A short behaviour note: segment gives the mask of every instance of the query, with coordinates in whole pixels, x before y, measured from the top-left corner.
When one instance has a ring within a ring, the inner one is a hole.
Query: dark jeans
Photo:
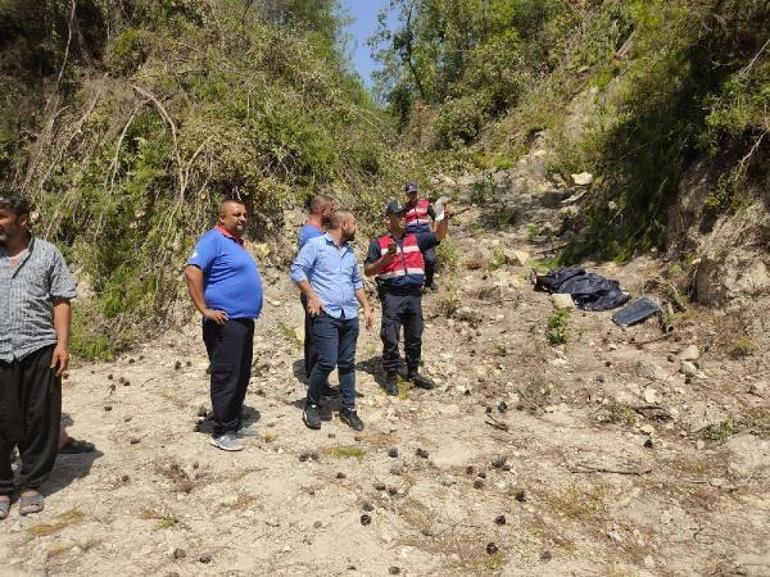
[[[435,248],[431,248],[423,252],[423,256],[425,264],[425,286],[432,286],[435,271],[436,259],[436,253]],[[423,235],[430,234],[430,230],[426,233],[415,233],[419,241]]]
[[[307,308],[307,299],[304,294],[299,297],[305,313],[304,326],[304,364],[305,376],[309,379],[314,364],[317,358],[317,351],[313,340],[312,325],[312,318],[309,314]]]
[[[404,347],[408,370],[412,372],[417,370],[421,356],[421,344],[423,329],[423,322],[421,300],[421,295],[400,295],[381,291],[380,296],[382,304],[381,339],[383,343],[383,367],[388,372],[396,372],[399,367],[399,342],[401,327],[404,326]]]
[[[209,357],[211,368],[210,392],[215,423],[214,436],[236,432],[240,426],[240,415],[250,378],[253,346],[254,321],[250,319],[230,319],[222,326],[212,321],[203,320],[203,337]]]
[[[48,477],[53,468],[57,454],[59,430],[61,417],[61,381],[50,367],[54,346],[50,345],[34,352],[22,359],[10,363],[0,362],[0,494],[8,495],[14,492],[14,481],[11,463],[11,454],[14,446],[18,446],[22,464],[19,485],[20,489],[37,489]]]
[[[337,365],[339,378],[341,399],[341,405],[343,409],[355,409],[355,355],[359,326],[358,318],[342,319],[336,319],[321,311],[321,314],[312,320],[312,332],[318,356],[311,372],[307,398],[308,403],[318,404],[320,400],[320,392],[329,375]]]

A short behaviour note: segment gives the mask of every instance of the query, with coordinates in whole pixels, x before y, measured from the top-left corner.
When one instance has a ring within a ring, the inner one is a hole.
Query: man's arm
[[[373,325],[373,318],[372,311],[368,302],[368,299],[365,292],[363,288],[358,288],[355,293],[357,299],[363,309],[363,314],[366,328],[371,329]]]
[[[368,252],[366,261],[364,264],[364,274],[367,276],[372,276],[378,274],[394,260],[397,254],[396,243],[394,242],[390,245],[387,254],[380,256],[380,250],[378,241],[373,241]]]
[[[318,316],[323,310],[323,304],[317,294],[313,289],[308,279],[308,273],[313,269],[317,254],[317,248],[314,243],[308,242],[302,248],[291,265],[290,275],[292,280],[298,287],[301,292],[307,299],[307,305],[308,313],[313,317]]]
[[[227,313],[223,311],[209,309],[206,304],[203,292],[203,273],[200,268],[194,265],[187,265],[185,269],[185,276],[188,292],[195,307],[204,317],[217,323],[222,325],[228,320]]]
[[[69,299],[58,298],[53,301],[53,321],[54,327],[57,337],[57,343],[53,352],[50,368],[54,370],[57,377],[61,375],[67,369],[69,360],[69,342],[71,322],[71,307]]]
[[[323,310],[323,304],[317,294],[313,289],[308,280],[303,280],[296,283],[302,294],[306,297],[308,312],[312,317],[318,316]]]
[[[439,222],[435,224],[435,233],[439,241],[443,241],[446,237],[448,233],[448,222],[451,215],[451,209],[449,203],[447,203],[444,208],[444,218]]]

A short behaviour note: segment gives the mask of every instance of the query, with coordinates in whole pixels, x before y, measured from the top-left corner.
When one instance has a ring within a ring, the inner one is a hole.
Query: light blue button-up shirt
[[[299,252],[291,267],[291,279],[296,283],[308,281],[322,303],[327,314],[335,318],[357,318],[358,303],[355,294],[356,290],[363,288],[363,282],[355,255],[349,243],[345,243],[342,247],[338,247],[332,237],[328,233],[308,241]]]

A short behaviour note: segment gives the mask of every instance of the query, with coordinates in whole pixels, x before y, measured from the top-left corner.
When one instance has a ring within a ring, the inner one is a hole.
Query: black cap
[[[405,209],[398,201],[394,200],[389,202],[386,208],[386,212],[385,213],[387,217],[392,214],[397,215],[404,215]]]
[[[418,187],[417,183],[413,181],[410,181],[405,184],[404,189],[405,193],[417,192],[418,191]]]

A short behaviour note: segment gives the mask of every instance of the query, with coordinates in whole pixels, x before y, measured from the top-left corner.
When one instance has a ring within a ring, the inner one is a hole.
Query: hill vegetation
[[[89,356],[107,356],[130,340],[139,327],[159,322],[179,294],[181,264],[196,235],[209,226],[216,203],[225,194],[244,199],[253,215],[251,239],[281,241],[284,209],[299,206],[315,192],[329,192],[366,216],[380,205],[370,200],[394,189],[405,162],[392,149],[395,132],[355,76],[350,73],[339,43],[340,18],[336,1],[273,0],[265,3],[204,0],[54,0],[38,3],[4,0],[0,5],[3,39],[0,48],[0,93],[5,104],[0,122],[0,169],[2,176],[34,198],[39,211],[34,229],[61,245],[94,294],[87,307],[79,306],[76,351]]]
[[[439,162],[455,171],[508,167],[528,146],[534,134],[546,129],[559,154],[553,170],[566,176],[587,169],[604,177],[594,188],[583,234],[562,256],[571,262],[590,254],[626,260],[639,251],[667,246],[666,210],[675,199],[683,176],[697,159],[708,158],[721,174],[706,205],[712,213],[737,210],[751,194],[751,185],[767,173],[770,90],[770,4],[762,0],[634,0],[630,1],[524,0],[400,0],[394,3],[396,25],[388,27],[385,16],[374,43],[383,66],[376,88],[406,133],[436,152]],[[569,106],[579,94],[592,94],[589,116],[581,127],[569,126]]]
[[[222,194],[244,198],[252,215],[252,239],[285,244],[284,213],[318,192],[329,192],[357,210],[364,222],[375,222],[379,204],[408,175],[423,180],[438,171],[454,174],[511,168],[541,133],[556,152],[550,171],[565,178],[584,169],[597,175],[581,220],[581,229],[559,258],[570,263],[588,256],[624,260],[652,248],[665,249],[676,244],[666,220],[687,172],[699,162],[709,165],[710,191],[703,207],[706,220],[738,211],[752,202],[768,172],[770,84],[769,3],[757,0],[393,0],[370,44],[381,64],[372,97],[350,71],[341,30],[346,17],[336,0],[47,0],[43,2],[0,1],[0,178],[30,195],[37,203],[35,230],[62,246],[88,288],[88,305],[78,307],[76,352],[89,356],[110,356],[148,326],[159,326],[180,294],[180,266],[196,235],[210,224],[212,211]]]

